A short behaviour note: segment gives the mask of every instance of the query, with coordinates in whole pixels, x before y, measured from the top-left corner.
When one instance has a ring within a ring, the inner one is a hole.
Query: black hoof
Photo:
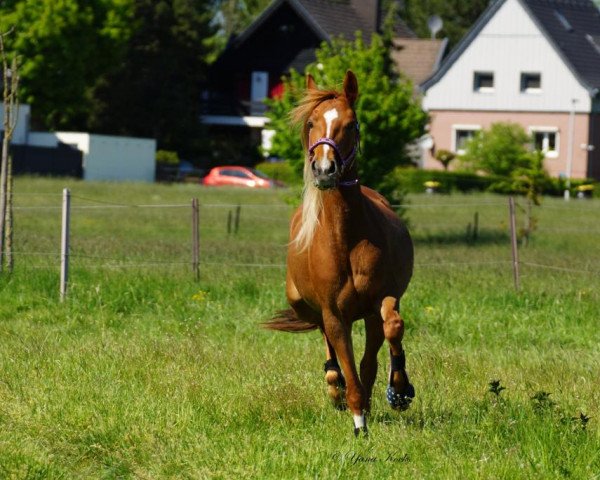
[[[364,427],[354,428],[354,436],[358,438],[360,436],[364,437],[362,438],[367,438],[368,436],[368,430],[366,426]],[[362,431],[362,435],[361,433]]]
[[[409,383],[408,387],[406,392],[402,394],[396,392],[395,388],[392,385],[388,385],[386,395],[388,402],[392,408],[403,411],[409,408],[411,404],[412,400],[415,396],[415,391],[413,385]]]

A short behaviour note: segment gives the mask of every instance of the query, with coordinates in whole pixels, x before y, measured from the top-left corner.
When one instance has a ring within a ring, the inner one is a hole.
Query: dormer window
[[[530,73],[521,73],[520,90],[523,93],[539,93],[541,90],[541,73]]]
[[[487,93],[494,92],[494,72],[474,72],[473,88],[475,92],[483,93]]]

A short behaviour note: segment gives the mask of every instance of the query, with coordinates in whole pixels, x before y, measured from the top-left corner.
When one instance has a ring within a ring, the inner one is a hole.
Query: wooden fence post
[[[516,227],[516,223],[515,206],[514,199],[511,195],[509,198],[510,232],[511,238],[513,272],[514,282],[516,291],[519,291],[520,287],[519,270],[519,264],[518,249]]]
[[[199,204],[197,198],[193,198],[192,201],[192,268],[194,276],[195,281],[199,281],[200,276],[199,263]]]
[[[68,188],[63,189],[62,214],[61,245],[61,260],[60,283],[60,298],[61,302],[65,300],[67,291],[69,268],[69,251],[70,247],[69,243],[70,227],[70,192]]]
[[[241,205],[238,205],[236,208],[235,218],[234,227],[234,233],[237,235],[239,228],[240,219],[241,211]]]

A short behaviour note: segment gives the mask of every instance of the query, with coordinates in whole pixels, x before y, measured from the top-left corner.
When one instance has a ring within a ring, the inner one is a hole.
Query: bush
[[[489,174],[509,177],[517,169],[530,167],[531,162],[528,146],[532,140],[520,124],[499,122],[491,125],[489,129],[478,131],[475,135],[465,146],[465,154],[460,157],[460,163],[473,171],[483,171]]]
[[[179,164],[180,160],[178,156],[177,152],[164,150],[157,150],[155,155],[156,163],[167,165],[172,165],[174,166]]]
[[[396,190],[411,193],[422,193],[426,190],[425,182],[436,182],[440,185],[434,189],[441,193],[481,191],[487,191],[492,183],[496,181],[496,177],[486,177],[478,175],[474,173],[457,171],[428,170],[400,167],[396,167],[386,178],[384,182],[388,191],[392,191]]]
[[[479,175],[471,172],[459,171],[426,170],[413,168],[397,167],[388,175],[383,183],[385,193],[394,204],[395,199],[407,193],[424,193],[427,187],[425,182],[436,182],[435,192],[446,193],[459,192],[463,193],[474,192],[490,192],[504,194],[522,194],[526,193],[514,177],[504,177],[497,175]],[[540,181],[540,193],[551,196],[562,196],[566,187],[566,179],[546,177]],[[598,196],[600,188],[594,180],[588,179],[571,179],[571,192],[574,197],[577,193],[577,188],[583,185],[596,185],[592,191],[594,195]]]
[[[281,161],[277,162],[263,162],[255,166],[256,169],[272,178],[272,179],[281,181],[288,185],[293,185],[302,184],[303,180],[301,174],[300,176],[288,161]]]

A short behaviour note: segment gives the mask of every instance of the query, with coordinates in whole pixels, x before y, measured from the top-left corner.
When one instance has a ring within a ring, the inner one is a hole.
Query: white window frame
[[[495,73],[492,71],[479,70],[473,72],[473,91],[476,93],[495,93]],[[478,85],[478,75],[492,75],[492,81],[494,86],[490,87],[485,87],[487,86],[482,87]]]
[[[560,146],[560,131],[558,127],[554,126],[530,126],[528,129],[530,135],[532,136],[536,133],[553,133],[555,136],[555,146],[554,150],[542,150],[546,158],[556,158],[559,156]]]
[[[520,77],[520,92],[526,94],[540,94],[542,91],[542,76],[541,72],[521,72]],[[540,88],[527,88],[524,83],[524,77],[527,75],[538,75],[540,82]]]
[[[466,151],[463,149],[457,150],[457,131],[472,131],[475,133],[482,129],[481,125],[471,124],[452,124],[451,141],[451,151],[459,155],[463,155]]]

